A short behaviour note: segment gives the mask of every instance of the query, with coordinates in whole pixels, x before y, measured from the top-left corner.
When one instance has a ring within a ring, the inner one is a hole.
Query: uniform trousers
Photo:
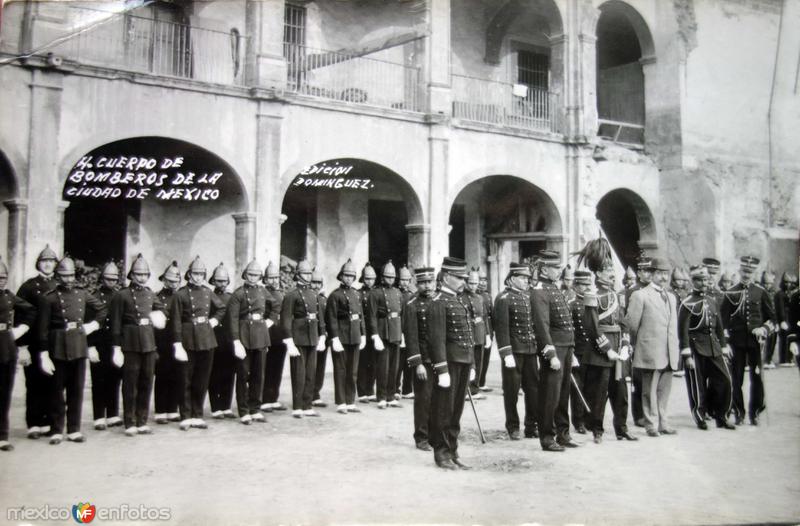
[[[615,365],[610,372],[608,382],[608,394],[613,416],[613,426],[616,434],[620,435],[628,432],[627,422],[629,402],[628,387],[625,377],[623,364],[618,362],[619,366]]]
[[[262,400],[264,378],[265,362],[267,352],[266,347],[257,349],[246,349],[246,357],[240,360],[236,358],[236,399],[239,416],[242,417],[259,413]]]
[[[65,415],[67,423],[67,433],[74,433],[80,431],[81,418],[86,371],[86,357],[72,360],[65,360],[53,359],[55,370],[53,376],[51,404],[52,434],[63,434]]]
[[[395,385],[397,386],[397,392],[403,395],[407,395],[413,392],[413,382],[414,372],[413,367],[408,365],[408,352],[407,347],[401,347],[400,352],[399,363],[397,371],[397,377]]]
[[[204,404],[207,393],[215,350],[187,350],[188,360],[185,364],[184,371],[184,390],[180,412],[182,420],[202,418]]]
[[[475,358],[475,365],[476,375],[475,380],[471,381],[469,385],[470,393],[474,395],[479,392],[479,380],[478,371],[480,371],[482,366],[482,362],[481,361],[484,347],[482,342],[480,345],[475,345],[473,348],[473,355]]]
[[[788,334],[786,330],[779,329],[778,334],[778,356],[779,364],[791,363],[792,356],[788,349]]]
[[[606,403],[609,393],[609,380],[612,375],[613,366],[598,366],[587,364],[582,364],[579,368],[582,374],[583,380],[582,392],[591,411],[584,416],[586,427],[596,435],[602,435],[604,431],[603,425]],[[581,405],[581,409],[584,409],[580,401],[577,402]]]
[[[324,351],[318,351],[316,358],[316,368],[314,386],[313,400],[321,400],[321,391],[324,385],[325,373],[327,362],[329,347],[327,345]]]
[[[210,407],[212,412],[230,410],[232,405],[237,366],[239,361],[234,355],[232,342],[224,342],[215,350],[208,391]]]
[[[154,396],[155,410],[156,414],[178,413],[185,390],[185,373],[186,363],[175,360],[174,353],[172,346],[159,346],[157,352],[158,357],[155,366]]]
[[[310,410],[312,407],[314,385],[316,369],[316,356],[317,352],[314,346],[298,346],[299,356],[290,358],[290,367],[292,388],[293,410]]]
[[[466,391],[468,387],[471,364],[452,362],[448,361],[448,369],[451,383],[450,387],[445,388],[439,387],[437,379],[433,379],[434,385],[431,397],[429,428],[429,443],[433,449],[435,462],[440,462],[458,458],[458,438],[460,431],[460,422],[465,402]]]
[[[96,363],[90,363],[90,368],[93,414],[95,420],[103,418],[117,417],[119,413],[120,386],[122,381],[122,370],[114,365],[112,361],[113,351],[111,345],[99,345],[96,347],[100,360]]]
[[[360,355],[357,374],[357,394],[359,397],[364,396],[373,396],[375,393],[375,368],[376,352],[374,349],[371,338],[367,338],[367,342],[365,348],[361,350]]]
[[[490,360],[491,352],[491,345],[489,348],[483,347],[479,357],[480,365],[478,383],[479,387],[485,387],[487,374]],[[478,357],[476,354],[476,364],[478,361]]]
[[[693,352],[694,369],[686,368],[685,378],[691,414],[696,424],[704,421],[706,414],[718,420],[724,420],[730,409],[732,397],[731,390],[731,379],[723,356],[709,357]]]
[[[647,430],[653,430],[657,428],[660,432],[669,428],[668,417],[668,402],[671,390],[672,379],[673,377],[671,368],[668,366],[663,369],[640,369],[642,381],[642,402],[644,425]]]
[[[349,345],[343,344],[344,350],[339,352],[332,352],[334,388],[335,401],[336,405],[346,404],[351,405],[355,404],[356,388],[356,381],[359,364],[360,356],[359,344]]]
[[[7,441],[9,437],[9,415],[13,388],[16,371],[16,357],[14,354],[10,360],[0,363],[0,441]]]
[[[26,389],[26,424],[28,428],[35,427],[45,427],[51,425],[51,395],[53,388],[53,378],[43,373],[40,366],[41,362],[38,347],[30,344],[29,349],[31,357],[31,365],[24,367],[24,373]]]
[[[279,333],[273,331],[274,326],[270,328],[270,334],[271,344],[265,358],[264,386],[262,396],[262,403],[277,403],[278,401],[285,362],[287,352],[285,344],[278,338]]]
[[[526,436],[531,436],[537,427],[539,371],[537,356],[534,354],[514,353],[515,368],[507,368],[503,362],[501,366],[501,373],[505,414],[505,426],[508,432],[520,430],[520,420],[517,408],[520,386],[523,391],[525,408],[524,427]]]
[[[763,363],[768,364],[772,362],[773,357],[776,345],[778,345],[778,332],[772,332],[767,336],[766,341]],[[779,360],[780,358],[780,350],[779,352]]]
[[[146,426],[148,419],[151,394],[153,387],[155,366],[158,356],[156,352],[125,352],[122,370],[123,379],[122,386],[124,414],[123,418],[125,428]]]
[[[570,392],[570,401],[571,421],[574,428],[579,428],[586,425],[589,419],[578,393],[579,388],[586,398],[586,379],[588,370],[583,363],[582,356],[576,356],[580,364],[578,368],[573,369],[573,373],[577,386],[572,385]]]
[[[760,346],[754,335],[748,333],[745,342],[729,343],[733,351],[732,368],[732,402],[732,408],[738,418],[744,418],[745,408],[742,387],[744,378],[745,366],[749,366],[750,396],[748,407],[750,417],[753,418],[765,409],[764,396],[764,388],[762,378],[762,363]]]
[[[643,401],[642,397],[643,393],[642,378],[642,370],[634,367],[631,374],[632,381],[631,404],[631,412],[634,422],[637,423],[644,419]]]
[[[557,370],[552,369],[548,360],[541,358],[540,365],[539,400],[539,423],[540,443],[544,446],[551,444],[556,439],[560,442],[568,441],[570,437],[569,430],[569,395],[571,384],[571,364],[574,348],[570,346],[556,346],[556,355],[561,363],[561,367]]]
[[[377,401],[393,401],[396,390],[397,370],[399,366],[399,353],[400,351],[398,343],[391,343],[387,341],[383,343],[385,347],[383,351],[375,351],[375,369],[377,384]]]
[[[426,380],[419,379],[415,370],[413,378],[415,396],[413,405],[414,411],[414,439],[416,444],[424,443],[429,441],[429,423],[431,411],[431,398],[435,380],[433,369],[430,363],[425,363],[421,365],[425,368],[426,374]]]

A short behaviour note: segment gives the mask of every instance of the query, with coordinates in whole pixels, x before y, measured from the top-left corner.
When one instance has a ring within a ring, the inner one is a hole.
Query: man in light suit
[[[642,393],[645,427],[649,436],[656,437],[660,434],[676,434],[675,430],[668,426],[667,407],[672,381],[672,371],[677,368],[679,355],[678,342],[676,298],[665,290],[670,277],[670,263],[662,258],[653,258],[651,263],[653,275],[651,284],[634,292],[631,296],[626,315],[625,324],[629,330],[634,346],[633,367],[640,370],[642,375]]]

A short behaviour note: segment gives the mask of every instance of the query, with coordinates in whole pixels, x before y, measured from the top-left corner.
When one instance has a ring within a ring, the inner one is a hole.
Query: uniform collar
[[[448,287],[444,285],[442,285],[439,292],[455,297],[457,297],[458,294],[454,291]]]

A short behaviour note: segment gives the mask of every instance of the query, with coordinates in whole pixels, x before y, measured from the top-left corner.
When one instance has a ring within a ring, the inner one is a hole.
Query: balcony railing
[[[333,51],[329,51],[291,43],[284,43],[284,49],[288,70],[287,91],[325,99],[386,108],[391,108],[417,112],[422,110],[420,92],[420,75],[419,68],[388,60]],[[400,50],[380,52],[389,55],[395,54]]]
[[[129,13],[107,13],[91,9],[70,6],[67,10],[70,26],[61,37],[64,41],[46,50],[66,59],[79,63],[127,71],[146,73],[161,76],[187,78],[210,83],[240,85],[244,83],[245,37],[235,32],[224,32],[133,15]]]
[[[598,136],[602,137],[620,145],[636,149],[643,148],[644,142],[644,135],[645,125],[600,118],[598,121]]]
[[[561,133],[560,104],[558,94],[514,84],[454,74],[451,76],[453,95],[453,117],[461,120],[554,133]]]

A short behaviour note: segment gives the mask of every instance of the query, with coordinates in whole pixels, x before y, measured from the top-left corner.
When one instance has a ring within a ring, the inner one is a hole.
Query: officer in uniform
[[[478,290],[480,280],[478,269],[474,268],[468,273],[468,277],[463,295],[464,302],[469,306],[473,324],[473,340],[475,343],[474,355],[476,359],[476,372],[482,369],[482,364],[480,360],[483,357],[484,353],[488,356],[492,341],[491,335],[487,330],[486,322],[487,314],[483,297]],[[485,399],[485,395],[480,393],[477,378],[470,383],[469,389],[474,399]]]
[[[436,301],[438,294],[435,289],[435,269],[431,267],[420,267],[415,270],[415,275],[417,286],[417,294],[405,304],[404,329],[404,334],[409,356],[408,361],[409,369],[414,370],[414,431],[413,435],[417,448],[424,451],[430,451],[429,436],[430,405],[434,379],[429,343],[429,312],[432,302]]]
[[[574,355],[581,366],[573,369],[573,376],[576,384],[571,386],[570,395],[570,413],[572,425],[578,434],[587,434],[586,422],[592,415],[587,416],[586,412],[580,397],[586,393],[586,378],[589,370],[584,361],[584,354],[592,351],[595,343],[591,336],[592,330],[596,331],[596,323],[597,297],[590,292],[591,284],[591,272],[579,270],[570,274],[570,289],[565,291],[563,283],[561,289],[564,294],[571,311],[575,333],[575,342]],[[562,274],[563,279],[568,266]]]
[[[389,261],[382,268],[381,275],[382,283],[377,287],[371,290],[368,296],[368,302],[369,314],[367,327],[375,352],[375,366],[377,385],[377,392],[378,408],[383,409],[387,407],[387,400],[389,407],[401,407],[394,397],[396,390],[397,369],[399,365],[399,347],[404,343],[402,332],[403,298],[401,292],[394,285],[396,274],[393,264]]]
[[[460,420],[463,410],[468,383],[475,378],[474,344],[471,317],[468,305],[460,296],[464,289],[467,276],[466,261],[457,258],[445,257],[442,264],[442,279],[439,297],[431,303],[427,329],[431,362],[436,376],[436,382],[431,399],[429,429],[429,442],[434,452],[434,459],[437,466],[449,470],[471,469],[460,461],[458,453],[458,436],[460,432]]]
[[[368,337],[366,346],[360,353],[357,380],[357,392],[358,398],[361,403],[366,403],[377,400],[375,393],[375,351],[371,339]],[[371,265],[368,261],[363,268],[359,280],[362,284],[360,291],[365,319],[365,326],[369,328],[369,309],[368,300],[369,294],[375,285],[376,279],[376,273]]]
[[[100,329],[87,338],[90,367],[92,400],[95,430],[104,430],[108,427],[122,426],[123,422],[119,415],[120,386],[122,379],[121,367],[113,362],[111,319],[107,315],[102,321]],[[107,312],[113,298],[119,287],[119,271],[115,263],[109,262],[103,268],[100,278],[100,285],[94,295],[97,300],[103,305]],[[91,318],[96,314],[91,309],[86,309]]]
[[[87,336],[99,329],[107,314],[107,306],[84,290],[76,288],[74,260],[66,256],[58,264],[56,270],[57,288],[40,297],[39,301],[37,330],[39,341],[41,369],[45,374],[53,376],[52,409],[52,433],[49,444],[55,445],[62,442],[65,413],[67,418],[67,439],[74,442],[82,442],[86,439],[80,431],[81,417],[86,370],[86,360],[88,352]],[[85,324],[87,306],[93,309],[94,319]],[[66,388],[66,404],[63,396]]]
[[[750,366],[750,396],[748,409],[751,425],[758,425],[760,413],[765,409],[764,390],[762,379],[762,354],[761,347],[774,327],[775,312],[772,298],[763,288],[753,282],[753,275],[761,260],[751,256],[743,256],[740,265],[741,281],[724,292],[724,298],[721,309],[723,325],[728,331],[728,342],[733,350],[733,408],[737,425],[744,423],[745,408],[742,390],[745,365]]]
[[[479,282],[478,291],[481,295],[484,302],[484,306],[486,331],[490,338],[494,335],[493,322],[493,300],[488,287],[488,277],[484,269],[479,269]],[[476,362],[480,362],[480,367],[478,383],[480,391],[485,392],[491,392],[492,388],[486,386],[486,378],[490,361],[491,345],[488,347],[484,347],[479,359],[476,355]]]
[[[5,263],[0,259],[0,451],[13,451],[13,446],[9,441],[9,414],[14,382],[18,352],[16,341],[28,332],[30,327],[27,322],[31,314],[36,312],[34,306],[14,294],[6,288],[8,280],[8,269]],[[19,313],[18,319],[22,321],[15,326],[15,313]]]
[[[706,267],[698,265],[690,268],[693,292],[680,303],[678,319],[679,342],[686,369],[687,392],[689,396],[691,414],[698,428],[704,430],[708,428],[705,419],[707,414],[715,419],[718,427],[728,429],[736,429],[726,420],[731,404],[731,379],[722,354],[729,355],[730,351],[725,341],[724,331],[715,298],[707,294],[711,281]]]
[[[265,363],[268,348],[271,343],[269,331],[274,322],[268,317],[273,310],[273,297],[260,283],[263,277],[263,270],[256,260],[252,260],[245,268],[242,275],[244,284],[235,290],[228,301],[226,325],[230,328],[230,336],[236,360],[236,399],[241,423],[248,425],[252,422],[264,422],[265,418],[261,412]]]
[[[710,285],[706,293],[715,298],[718,307],[721,308],[722,302],[724,298],[722,291],[719,286],[719,276],[721,267],[721,263],[717,258],[707,257],[702,259],[703,266],[706,267],[709,277]]]
[[[775,330],[771,331],[766,340],[763,360],[765,369],[772,369],[776,367],[773,361],[774,350],[778,342],[778,335],[780,324],[780,319],[776,302],[778,290],[775,285],[776,274],[767,270],[761,274],[760,286],[771,296],[776,313],[774,321]]]
[[[539,422],[540,442],[544,451],[563,451],[565,447],[579,447],[570,437],[569,400],[572,367],[578,365],[574,357],[574,335],[571,312],[562,293],[555,284],[560,272],[560,253],[556,251],[547,250],[540,252],[539,281],[532,291],[534,328],[541,357],[539,392]]]
[[[503,362],[501,370],[505,415],[505,426],[512,441],[521,439],[519,431],[520,423],[517,407],[518,396],[521,385],[524,394],[525,408],[524,430],[526,438],[538,437],[538,399],[539,365],[536,357],[537,351],[532,308],[529,293],[529,287],[531,272],[527,264],[511,263],[509,272],[505,280],[506,289],[496,297],[493,312],[494,316],[493,321],[498,350]]]
[[[279,400],[280,389],[287,349],[283,341],[287,336],[283,329],[283,325],[280,321],[281,306],[285,295],[281,285],[280,270],[277,265],[270,261],[266,268],[264,279],[265,286],[271,300],[271,311],[268,318],[273,322],[269,330],[270,345],[265,360],[264,386],[261,408],[262,412],[283,411],[287,409]]]
[[[776,314],[776,322],[779,328],[778,347],[778,358],[780,366],[791,366],[788,350],[788,334],[790,331],[788,311],[789,299],[797,287],[798,276],[788,272],[784,272],[781,280],[780,289],[776,294],[774,299]]]
[[[320,317],[317,295],[311,287],[312,269],[309,261],[303,260],[298,263],[295,276],[296,288],[285,295],[281,310],[281,322],[288,337],[284,340],[290,359],[290,363],[293,399],[292,417],[299,418],[306,416],[320,416],[312,407],[313,393],[316,368],[316,353],[325,348],[326,342],[324,318]]]
[[[324,384],[324,379],[328,356],[328,346],[326,342],[326,346],[320,351],[316,358],[316,367],[312,405],[314,407],[327,407],[327,403],[321,399],[321,391]],[[323,288],[324,284],[322,274],[315,269],[313,269],[311,287],[317,293],[318,309],[321,318],[325,319],[326,306],[328,299],[325,294]]]
[[[56,288],[57,284],[54,274],[58,258],[54,251],[47,244],[37,257],[36,268],[39,274],[23,283],[18,290],[17,296],[34,307],[31,311],[20,310],[16,313],[17,319],[34,329],[20,338],[18,342],[18,360],[24,368],[26,391],[26,410],[27,438],[37,439],[43,434],[48,434],[51,430],[51,394],[53,387],[52,378],[42,372],[40,365],[40,355],[36,330],[38,326],[38,308],[41,297]]]
[[[341,283],[340,287],[333,291],[327,301],[325,312],[325,324],[331,345],[334,374],[334,392],[337,411],[342,414],[360,412],[355,403],[357,374],[359,369],[360,352],[365,348],[367,342],[363,308],[360,292],[351,288],[356,278],[356,269],[349,258],[341,268],[337,278]]]
[[[575,276],[575,272],[570,265],[566,265],[560,276],[561,282],[560,288],[566,299],[568,304],[572,302],[575,298],[575,293],[573,289]]]
[[[635,426],[644,427],[644,412],[642,402],[642,377],[641,370],[633,368],[631,375],[632,379],[631,410]],[[637,267],[637,283],[632,287],[626,289],[624,305],[627,314],[627,308],[630,303],[630,297],[635,291],[643,288],[650,284],[652,277],[651,258],[644,256],[640,258]]]
[[[162,288],[156,295],[166,319],[166,324],[165,328],[154,327],[154,334],[156,342],[157,356],[155,367],[154,394],[155,413],[154,417],[156,424],[163,424],[180,421],[179,407],[185,387],[184,382],[184,374],[185,362],[180,362],[175,359],[170,317],[175,294],[180,285],[181,277],[177,262],[173,261],[158,278],[163,284]]]
[[[217,346],[214,356],[209,383],[208,392],[212,418],[219,419],[236,417],[231,408],[232,406],[237,365],[237,360],[234,354],[232,338],[232,329],[226,316],[214,330]],[[214,287],[214,294],[223,304],[227,306],[232,294],[226,290],[230,282],[229,274],[222,262],[213,271],[208,283]]]
[[[635,286],[637,278],[636,274],[630,266],[628,266],[625,271],[623,281],[623,285],[626,290]]]
[[[394,398],[414,398],[413,389],[413,383],[414,371],[408,364],[408,353],[407,344],[400,347],[400,355],[396,381],[397,392]],[[411,289],[412,274],[405,265],[399,269],[398,284],[398,288],[402,295],[402,302],[405,306],[411,299],[415,297],[415,293]]]
[[[109,316],[112,345],[112,361],[117,367],[122,366],[124,419],[125,435],[131,437],[140,434],[150,434],[151,430],[147,424],[156,363],[158,356],[154,329],[163,330],[166,326],[165,303],[146,284],[150,277],[150,267],[140,253],[132,263],[127,277],[130,281],[129,286],[119,291],[111,300]]]
[[[170,317],[172,325],[173,346],[176,360],[185,362],[184,373],[184,390],[180,410],[181,418],[180,429],[185,431],[192,427],[206,430],[207,425],[203,419],[203,408],[208,388],[214,354],[217,344],[214,330],[225,317],[226,305],[207,287],[203,284],[207,275],[205,266],[198,255],[190,265],[184,277],[188,284],[176,291],[172,304]]]

